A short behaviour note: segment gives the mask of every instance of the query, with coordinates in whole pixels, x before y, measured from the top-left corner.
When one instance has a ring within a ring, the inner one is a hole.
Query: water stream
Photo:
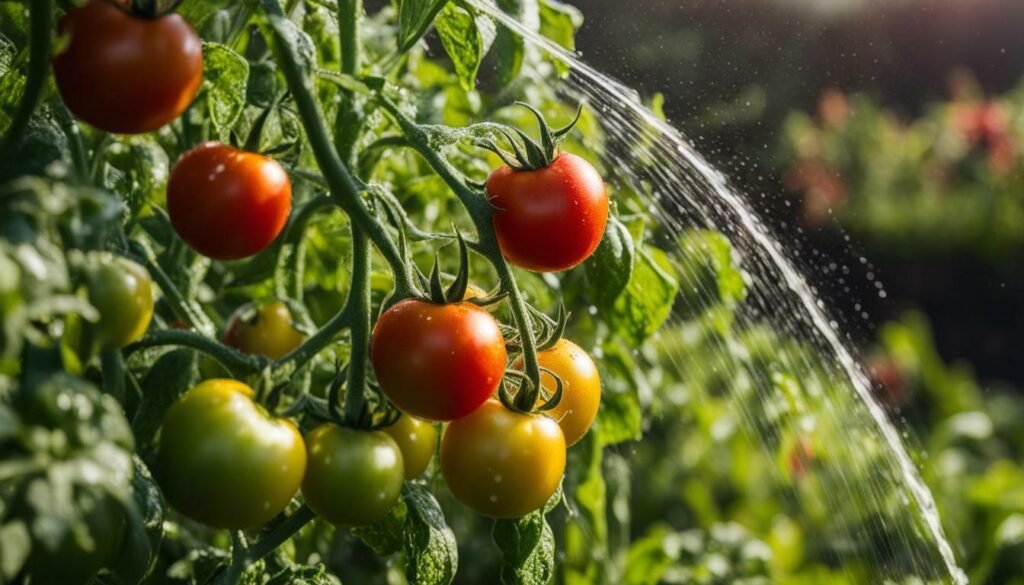
[[[605,134],[605,165],[618,171],[618,180],[642,196],[669,235],[694,227],[713,229],[727,235],[741,261],[749,290],[738,325],[752,328],[765,325],[807,343],[829,367],[824,370],[804,353],[794,352],[789,358],[806,377],[799,381],[810,398],[806,401],[807,415],[787,424],[790,431],[811,430],[838,442],[817,452],[820,502],[826,512],[817,530],[846,536],[850,541],[849,556],[862,562],[868,582],[907,582],[909,575],[931,582],[965,584],[967,580],[945,535],[933,497],[898,432],[872,394],[871,385],[837,323],[798,268],[797,260],[773,235],[747,198],[730,186],[728,179],[705,160],[682,134],[648,110],[631,90],[586,64],[550,40],[536,34],[482,0],[470,0],[475,7],[525,39],[529,45],[562,61],[571,70],[559,91],[572,101],[583,101],[593,110]],[[782,390],[761,386],[754,388],[754,399],[735,397],[736,415],[756,446],[771,456],[760,429]],[[696,360],[682,352],[671,356],[676,368],[729,371],[737,366],[721,358]],[[854,505],[882,520],[873,524],[850,523],[842,511]],[[871,468],[870,481],[854,481],[850,460]],[[675,260],[681,253],[679,239],[661,237],[677,250],[661,244]],[[724,343],[709,334],[707,344]],[[715,291],[697,290],[703,296]]]

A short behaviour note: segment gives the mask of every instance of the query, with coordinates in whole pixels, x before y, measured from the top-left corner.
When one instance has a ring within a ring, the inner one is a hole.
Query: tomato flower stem
[[[53,28],[54,0],[34,0],[30,5],[30,17],[31,21],[29,54],[30,62],[25,88],[13,119],[4,138],[0,143],[0,160],[5,160],[11,157],[22,139],[32,116],[39,104],[46,88],[46,83],[49,75],[52,50],[51,36]]]
[[[125,399],[125,370],[123,357],[121,351],[117,349],[111,349],[101,352],[101,367],[103,388],[104,392],[114,397],[119,403],[123,403]]]
[[[346,386],[344,406],[344,417],[346,425],[355,426],[361,418],[364,407],[371,328],[370,250],[367,239],[361,228],[353,224],[352,229],[353,255],[352,270],[352,279],[347,306],[352,314],[351,325],[351,343],[350,364]]]

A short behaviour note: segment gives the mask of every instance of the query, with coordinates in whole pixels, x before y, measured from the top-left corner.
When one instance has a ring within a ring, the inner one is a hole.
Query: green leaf
[[[683,289],[684,298],[696,308],[700,311],[708,310],[709,305],[722,303],[731,308],[744,299],[746,290],[743,276],[734,257],[731,244],[723,234],[709,230],[693,230],[684,233],[680,238],[680,247],[683,259],[679,262],[679,272],[684,284]]]
[[[378,556],[385,557],[395,554],[401,551],[404,545],[403,534],[408,514],[408,506],[403,499],[393,507],[386,518],[368,526],[353,528],[352,533],[375,552]]]
[[[22,521],[15,521],[4,525],[0,526],[0,583],[8,582],[19,572],[31,552],[32,542],[28,529]]]
[[[406,577],[411,585],[448,585],[454,580],[458,564],[458,550],[454,534],[447,525],[442,510],[434,497],[426,487],[420,485],[407,483],[403,490],[403,496],[407,509],[404,537],[404,548],[407,560]]]
[[[401,0],[399,10],[399,50],[403,52],[412,47],[425,33],[435,18],[449,2],[449,0]]]
[[[668,318],[679,290],[679,284],[676,279],[672,265],[664,251],[650,246],[646,246],[638,252],[633,272],[625,291],[616,299],[608,316],[611,324],[627,343],[638,345],[655,333]]]
[[[222,141],[227,141],[230,136],[230,131],[245,107],[249,72],[249,65],[245,58],[225,45],[208,42],[204,44],[204,78],[207,89],[207,106],[211,121]]]
[[[496,32],[495,25],[489,17],[474,14],[454,4],[447,4],[438,16],[435,25],[442,42],[452,62],[457,76],[463,89],[468,91],[474,89],[480,65],[495,38]]]
[[[493,48],[497,63],[497,74],[499,83],[504,86],[519,76],[527,54],[527,48],[523,37],[503,26],[498,28]],[[500,9],[513,17],[526,27],[536,31],[539,25],[539,8],[536,0],[498,0],[497,4]]]
[[[583,14],[574,7],[557,0],[540,0],[540,34],[554,41],[571,52],[575,51],[575,39],[576,31],[583,25]],[[569,71],[568,65],[557,59],[552,58],[552,62],[562,76],[567,75]]]
[[[131,423],[138,444],[142,449],[151,443],[162,422],[167,409],[183,394],[188,390],[195,376],[197,360],[194,351],[181,349],[169,352],[160,357],[146,374],[141,383],[143,395],[138,412]]]
[[[163,527],[165,507],[161,491],[144,463],[139,457],[134,456],[134,473],[132,481],[132,498],[127,507],[127,524],[119,558],[111,569],[121,583],[139,583],[152,571],[157,559],[157,553],[164,534]]]
[[[553,531],[546,521],[543,509],[518,519],[502,519],[495,522],[492,532],[493,539],[502,552],[501,582],[507,585],[547,585],[554,575],[555,555],[555,541]]]
[[[614,216],[610,216],[605,233],[599,246],[585,264],[586,275],[591,292],[599,308],[608,309],[614,306],[615,301],[626,288],[632,276],[636,259],[636,252],[634,243],[628,228]]]

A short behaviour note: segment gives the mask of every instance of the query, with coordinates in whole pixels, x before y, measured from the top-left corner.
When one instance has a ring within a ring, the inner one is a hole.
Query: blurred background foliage
[[[900,424],[908,425],[929,457],[926,473],[973,583],[1022,583],[1024,550],[1024,440],[1019,423],[1024,415],[1024,335],[1024,119],[1024,4],[1015,0],[753,0],[674,2],[650,0],[623,8],[622,2],[590,1],[576,43],[584,58],[647,95],[662,92],[664,113],[749,194],[802,254],[808,274],[861,344],[880,397]],[[684,446],[682,480],[692,515],[715,514],[717,506],[695,504],[694,485],[711,477],[741,491],[731,510],[770,500],[744,480],[691,457],[713,429],[684,425],[670,440]],[[771,548],[774,566],[803,562],[811,543],[801,542],[799,529],[775,519],[752,531]],[[809,439],[792,439],[791,454],[781,460],[796,482],[824,446]],[[841,576],[811,573],[800,583],[841,582]],[[685,535],[669,549],[686,550]],[[688,575],[661,582],[693,582]]]
[[[1019,87],[1024,73],[1024,4],[1016,0],[699,0],[686,3],[646,0],[624,10],[621,2],[588,1],[577,44],[585,59],[647,94],[663,92],[666,116],[696,142],[703,153],[722,166],[747,193],[766,195],[754,200],[793,240],[802,242],[811,275],[864,342],[872,340],[874,327],[908,309],[922,308],[931,320],[942,356],[972,362],[982,379],[1003,379],[1024,385],[1024,370],[1018,367],[1024,347],[1019,331],[1024,327],[1022,253],[1024,198],[1024,91]],[[833,264],[846,265],[853,276],[838,284]]]

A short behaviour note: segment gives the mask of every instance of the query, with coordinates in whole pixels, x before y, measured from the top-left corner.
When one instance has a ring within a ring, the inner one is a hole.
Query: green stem
[[[288,540],[315,518],[315,513],[304,504],[294,513],[270,531],[266,533],[255,543],[249,547],[246,555],[250,563],[259,561],[275,550]]]
[[[288,366],[291,366],[293,372],[301,368],[310,361],[334,340],[339,333],[350,326],[353,317],[347,303],[337,314],[313,335],[307,339],[295,349],[281,358],[273,364],[275,370]]]
[[[363,0],[337,0],[337,16],[342,54],[342,73],[355,76],[360,72],[360,30],[363,13]]]
[[[415,290],[411,270],[405,263],[400,252],[383,225],[370,213],[361,196],[361,190],[336,151],[314,93],[312,81],[301,61],[292,32],[286,25],[287,21],[278,0],[261,0],[269,25],[268,36],[272,41],[272,49],[294,99],[311,148],[332,194],[337,200],[338,204],[367,235],[384,257],[394,273],[396,290],[399,295],[407,296]]]
[[[476,251],[485,257],[494,266],[503,292],[507,294],[511,312],[520,336],[520,341],[524,358],[524,370],[530,383],[521,403],[531,409],[540,390],[540,370],[537,354],[537,345],[526,304],[511,268],[501,252],[493,227],[494,208],[484,196],[467,185],[458,172],[444,156],[431,138],[429,128],[420,125],[408,117],[392,102],[382,96],[380,102],[396,121],[406,137],[410,146],[418,152],[459,198],[474,222],[479,241]]]
[[[213,581],[214,585],[237,585],[247,569],[272,553],[315,518],[315,513],[304,504],[293,514],[269,531],[264,533],[258,541],[248,546],[242,533],[232,532],[232,559],[226,570]]]
[[[127,355],[146,348],[166,346],[182,346],[197,350],[211,357],[235,374],[251,374],[261,371],[265,365],[265,360],[257,356],[247,355],[206,336],[193,332],[182,330],[165,329],[152,332],[141,340],[129,346],[125,351]]]
[[[371,327],[371,292],[370,281],[371,263],[370,250],[366,236],[358,226],[352,225],[353,254],[353,272],[349,298],[347,303],[353,316],[351,326],[351,345],[350,362],[346,387],[344,409],[344,420],[349,425],[356,425],[360,419],[364,406]]]
[[[65,106],[61,103],[55,110],[55,117],[65,134],[68,140],[73,167],[80,180],[87,181],[92,180],[90,163],[79,126]]]
[[[123,357],[119,349],[112,349],[110,350],[104,350],[101,354],[101,365],[103,388],[106,393],[123,403],[125,398],[125,370]]]
[[[24,91],[17,110],[6,135],[0,143],[0,160],[5,160],[11,157],[23,137],[32,116],[40,102],[46,87],[46,82],[49,75],[52,49],[51,36],[53,28],[54,0],[34,0],[30,4],[31,27],[30,32],[30,65]]]

